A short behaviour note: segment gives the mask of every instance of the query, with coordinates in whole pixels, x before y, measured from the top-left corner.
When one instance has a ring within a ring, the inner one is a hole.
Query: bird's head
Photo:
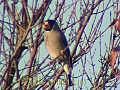
[[[47,20],[43,23],[42,28],[46,31],[57,30],[59,27],[56,21],[54,20]]]

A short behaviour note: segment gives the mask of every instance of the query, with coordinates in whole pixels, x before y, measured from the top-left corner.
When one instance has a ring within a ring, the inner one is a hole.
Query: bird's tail
[[[68,74],[67,79],[68,77],[68,85],[71,86],[73,85],[71,78],[71,74]]]
[[[67,64],[65,64],[64,67],[64,71],[66,72],[68,83],[69,86],[72,86],[72,82],[71,73],[71,67]]]

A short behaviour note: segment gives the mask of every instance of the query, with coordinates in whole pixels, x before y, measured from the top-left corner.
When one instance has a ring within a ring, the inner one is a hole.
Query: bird
[[[72,83],[71,74],[73,66],[72,63],[72,59],[70,53],[70,49],[69,49],[67,40],[65,35],[63,31],[62,33],[62,29],[61,31],[60,28],[57,22],[55,21],[57,20],[47,20],[43,22],[42,27],[44,30],[44,36],[45,44],[49,54],[51,57],[51,59],[56,60],[63,65],[63,68],[67,76],[68,85],[71,86],[72,86]]]

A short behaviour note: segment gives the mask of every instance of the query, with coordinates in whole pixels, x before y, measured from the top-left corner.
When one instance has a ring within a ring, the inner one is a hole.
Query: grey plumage
[[[48,20],[46,21],[45,21],[43,25],[43,29],[45,30],[45,41],[46,47],[52,59],[56,59],[57,58],[61,64],[62,63],[63,63],[64,71],[66,72],[68,79],[69,86],[70,85],[72,85],[71,76],[72,64],[72,60],[70,54],[70,52],[66,38],[64,34],[60,29],[56,21],[54,20]]]

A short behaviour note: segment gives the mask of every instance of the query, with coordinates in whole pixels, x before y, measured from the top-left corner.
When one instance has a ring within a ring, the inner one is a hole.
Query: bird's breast
[[[47,48],[49,53],[52,58],[57,58],[60,54],[61,50],[64,50],[65,46],[63,41],[62,43],[63,40],[61,40],[62,38],[60,37],[62,37],[60,33],[55,31],[56,32],[46,32],[45,34],[45,38],[46,48]]]

